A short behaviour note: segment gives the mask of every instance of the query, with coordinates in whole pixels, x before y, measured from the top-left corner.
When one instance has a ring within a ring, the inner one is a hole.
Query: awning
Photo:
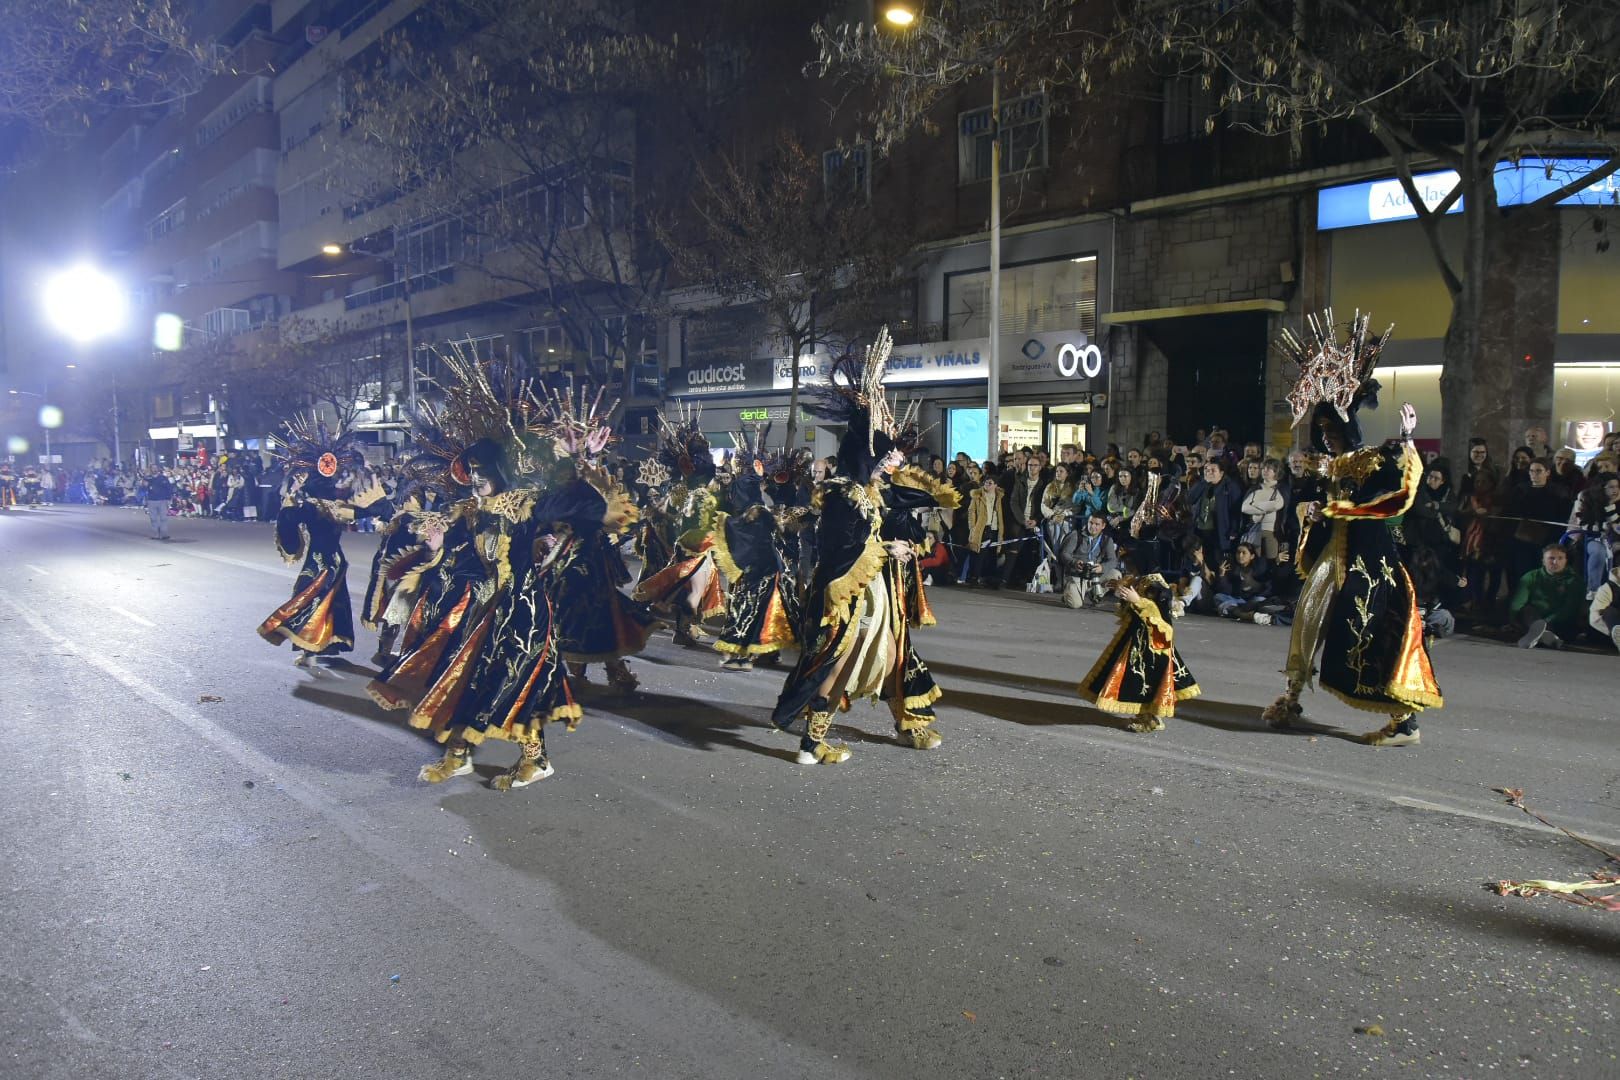
[[[1198,316],[1256,312],[1282,313],[1287,309],[1284,301],[1272,299],[1254,299],[1206,304],[1103,313],[1100,318],[1103,325],[1120,325]]]

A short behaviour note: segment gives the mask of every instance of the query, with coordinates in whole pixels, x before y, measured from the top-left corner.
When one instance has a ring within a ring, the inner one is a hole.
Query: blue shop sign
[[[1417,218],[1403,185],[1396,177],[1326,188],[1318,191],[1318,230],[1323,231]],[[1521,162],[1500,162],[1494,177],[1498,203],[1504,207],[1532,203],[1607,163],[1607,158],[1525,158]],[[1612,174],[1558,201],[1558,205],[1620,205],[1620,178]],[[1456,170],[1446,170],[1414,175],[1414,184],[1427,207],[1438,207],[1460,181]],[[1448,214],[1461,212],[1463,201],[1460,197],[1448,210]]]

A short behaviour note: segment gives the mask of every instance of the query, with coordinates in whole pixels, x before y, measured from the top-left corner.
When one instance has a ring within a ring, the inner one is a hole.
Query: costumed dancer
[[[10,462],[0,463],[0,510],[10,509],[16,505],[17,499],[17,477]]]
[[[1299,381],[1289,396],[1296,426],[1309,414],[1316,471],[1324,478],[1322,500],[1301,504],[1296,566],[1303,580],[1287,658],[1287,691],[1262,713],[1272,727],[1287,727],[1303,717],[1300,695],[1316,675],[1320,684],[1351,707],[1391,717],[1383,728],[1364,737],[1373,747],[1419,744],[1418,712],[1443,705],[1424,638],[1424,626],[1412,582],[1386,523],[1411,508],[1425,469],[1410,440],[1418,420],[1411,404],[1401,405],[1400,438],[1382,446],[1363,446],[1357,411],[1362,407],[1376,408],[1379,383],[1370,377],[1391,331],[1375,340],[1368,336],[1368,317],[1357,312],[1345,341],[1339,342],[1331,310],[1309,320],[1310,344],[1286,330],[1278,347],[1301,368]]]
[[[362,625],[378,634],[378,646],[372,660],[384,666],[394,658],[401,631],[415,602],[420,585],[420,574],[408,574],[402,562],[419,549],[421,541],[414,530],[425,508],[423,502],[426,491],[419,483],[407,480],[401,483],[393,498],[381,498],[368,503],[386,523],[380,532],[378,548],[373,557],[361,617]]]
[[[957,505],[955,489],[928,490],[889,482],[905,460],[907,438],[916,438],[915,427],[901,427],[882,391],[882,377],[892,343],[885,327],[863,358],[847,357],[835,364],[832,379],[816,411],[828,419],[848,425],[838,450],[838,474],[818,487],[817,561],[809,582],[799,630],[800,658],[789,674],[773,712],[773,722],[785,730],[804,720],[798,760],[800,764],[839,763],[851,757],[847,747],[826,741],[834,711],[846,711],[854,699],[870,695],[888,701],[900,743],[920,750],[938,747],[942,738],[933,729],[933,705],[942,695],[910,642],[911,615],[899,579],[900,566],[915,554],[907,541],[880,538],[886,509]]]
[[[1140,578],[1120,579],[1111,585],[1121,601],[1118,611],[1119,628],[1078,688],[1080,696],[1110,714],[1133,718],[1127,728],[1138,733],[1163,730],[1165,718],[1173,717],[1176,703],[1200,695],[1200,688],[1174,648],[1173,610],[1174,590],[1159,573]]]
[[[723,656],[722,667],[734,671],[751,671],[756,659],[774,662],[781,650],[794,644],[793,625],[796,613],[792,592],[784,580],[784,563],[778,519],[765,504],[762,480],[765,474],[764,446],[769,427],[755,427],[753,438],[734,436],[737,444],[730,494],[731,512],[718,514],[713,532],[715,560],[727,583],[725,625],[714,647]]]
[[[934,542],[922,520],[921,511],[929,508],[956,509],[960,503],[960,494],[953,486],[938,480],[923,469],[908,465],[895,469],[888,477],[890,488],[885,503],[880,538],[886,542],[900,541],[908,545],[914,557],[903,561],[891,561],[887,567],[893,588],[900,601],[910,628],[935,626],[937,622],[928,600],[920,559],[932,550]],[[914,421],[908,418],[899,422],[900,432],[914,432]],[[907,435],[908,449],[917,436]]]
[[[287,563],[302,561],[291,598],[262,621],[257,633],[275,645],[290,641],[296,652],[295,665],[309,667],[313,657],[327,658],[352,651],[354,640],[352,607],[346,581],[348,562],[340,544],[344,530],[356,518],[356,507],[338,499],[337,477],[345,462],[357,456],[351,448],[352,434],[344,430],[335,434],[312,418],[296,417],[285,424],[285,446],[277,452],[292,480],[275,522],[274,537],[278,551]]]
[[[433,607],[412,617],[433,620],[416,635],[417,643],[367,689],[383,708],[410,710],[409,722],[446,746],[444,757],[422,768],[418,778],[433,784],[472,772],[472,748],[490,738],[518,743],[521,758],[492,784],[500,791],[524,787],[555,773],[546,754],[544,727],[554,721],[576,724],[582,712],[571,696],[558,642],[551,594],[557,560],[571,550],[555,535],[557,521],[583,532],[606,517],[607,503],[587,485],[549,494],[521,483],[540,467],[535,441],[547,433],[531,425],[540,410],[524,388],[502,377],[498,370],[456,350],[441,357],[450,376],[442,385],[448,402],[430,430],[413,432],[418,444],[447,463],[449,479],[473,493],[448,510],[446,530],[425,529],[424,545],[431,553],[428,571],[442,579],[418,601]]]
[[[642,489],[641,519],[635,531],[634,549],[642,564],[636,579],[636,587],[669,564],[674,548],[673,526],[667,510],[667,496],[664,490],[670,479],[670,470],[654,456],[638,463],[637,482]]]
[[[625,694],[634,691],[640,683],[624,659],[642,652],[658,623],[646,604],[632,600],[619,590],[632,579],[619,551],[620,535],[634,524],[638,516],[632,498],[597,462],[613,436],[605,421],[617,406],[617,401],[603,411],[601,391],[588,408],[577,408],[571,391],[551,393],[547,400],[558,460],[553,471],[553,489],[562,494],[574,487],[573,498],[582,505],[591,502],[587,488],[605,501],[607,520],[584,520],[561,539],[571,549],[559,556],[555,599],[560,647],[572,678],[585,683],[589,663],[603,662],[610,687]]]
[[[721,579],[713,554],[713,529],[718,507],[718,486],[709,444],[700,428],[700,409],[687,413],[684,407],[674,424],[662,416],[658,453],[679,480],[670,490],[666,502],[674,543],[669,563],[639,584],[633,598],[651,604],[657,613],[670,613],[675,625],[673,639],[677,645],[700,646],[700,624],[723,614],[724,602]]]

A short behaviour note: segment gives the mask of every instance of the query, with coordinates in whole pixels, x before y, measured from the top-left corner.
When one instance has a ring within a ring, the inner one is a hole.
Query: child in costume
[[[1134,732],[1162,731],[1165,719],[1173,716],[1177,702],[1197,697],[1201,690],[1173,647],[1173,590],[1161,575],[1154,574],[1139,579],[1121,579],[1112,585],[1120,600],[1118,629],[1078,689],[1080,696],[1107,713],[1134,718],[1127,727]]]

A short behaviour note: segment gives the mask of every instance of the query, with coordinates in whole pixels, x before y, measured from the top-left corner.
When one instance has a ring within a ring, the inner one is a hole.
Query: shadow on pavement
[[[1280,737],[1328,737],[1360,744],[1362,740],[1361,734],[1336,727],[1303,720],[1287,728],[1271,729],[1261,718],[1261,707],[1246,703],[1228,703],[1205,698],[1197,698],[1177,706],[1177,718],[1203,726],[1236,733],[1273,735]]]
[[[1049,689],[1066,694],[1074,694],[1079,678],[1063,679],[1045,678],[1013,671],[1002,671],[926,659],[930,672],[983,683],[987,682],[1023,689]],[[955,696],[963,692],[946,687],[947,691]]]
[[[730,710],[716,705],[668,695],[640,692],[627,696],[613,695],[602,691],[588,696],[601,704],[602,711],[659,731],[694,749],[708,751],[724,747],[738,749],[778,759],[793,760],[796,751],[762,746],[739,735],[745,729],[775,731],[761,707],[758,717]]]
[[[1457,893],[1441,896],[1409,891],[1396,895],[1370,889],[1368,881],[1352,878],[1335,880],[1330,886],[1334,892],[1352,894],[1379,905],[1394,905],[1401,913],[1462,930],[1500,937],[1538,947],[1552,946],[1575,953],[1585,961],[1597,956],[1620,957],[1620,924],[1550,898],[1526,899],[1496,897],[1485,881],[1456,881]]]
[[[1090,726],[1123,730],[1127,721],[1098,711],[1075,695],[1073,703],[1059,703],[975,692],[948,687],[941,705],[947,710],[959,708],[1028,726]]]

